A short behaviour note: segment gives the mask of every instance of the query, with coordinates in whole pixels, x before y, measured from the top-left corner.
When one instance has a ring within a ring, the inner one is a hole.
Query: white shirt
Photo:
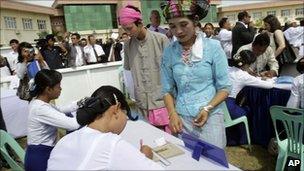
[[[81,126],[77,122],[76,118],[74,116],[73,118],[69,117],[64,114],[70,112],[77,110],[78,106],[77,106],[76,102],[68,106],[61,108],[55,107],[57,106],[42,101],[37,99],[35,99],[30,102],[29,108],[28,125],[28,135],[27,139],[28,145],[38,145],[40,144],[50,146],[54,146],[56,141],[57,133],[57,127],[62,128],[69,130],[74,130],[79,128]]]
[[[289,42],[291,44],[295,47],[300,47],[304,42],[303,38],[304,36],[304,26],[299,26],[297,27],[292,27],[288,28],[285,32],[284,30],[284,34],[286,38]]]
[[[2,78],[3,77],[11,76],[11,74],[8,67],[6,66],[2,67],[0,69],[1,74],[0,72]]]
[[[167,34],[165,33],[169,32],[165,29],[161,27],[155,27],[151,25],[148,29],[152,31],[155,31],[155,33],[157,28],[159,30],[157,32],[161,33],[165,35]]]
[[[226,29],[221,29],[221,30],[218,35],[218,37],[225,52],[228,59],[231,59],[232,45],[232,31],[230,31]]]
[[[92,45],[89,44],[85,46],[84,49],[85,56],[87,60],[87,62],[97,62],[97,61]],[[96,52],[98,56],[104,55],[105,54],[101,46],[97,44],[94,44],[94,47]]]
[[[291,94],[289,100],[287,104],[287,107],[294,108],[299,108],[304,109],[304,74],[300,74],[302,75],[297,76],[294,80],[291,90]]]
[[[50,157],[48,161],[48,170],[164,170],[160,165],[149,159],[136,148],[127,142],[122,140],[121,136],[111,133],[103,133],[97,130],[88,127],[84,127],[81,129],[73,132],[67,135],[60,140],[56,145],[52,151]]]
[[[248,29],[248,25],[241,21],[236,21],[244,25],[246,29],[247,27]]]
[[[278,75],[278,71],[279,67],[278,62],[275,57],[274,53],[271,47],[269,46],[268,46],[265,52],[259,56],[257,56],[256,60],[252,65],[251,63],[251,67],[255,72],[259,73],[266,70],[265,69],[266,65],[268,65],[270,69],[270,70],[274,70]],[[235,59],[240,59],[240,52],[243,50],[248,50],[252,51],[252,43],[246,45],[244,45],[239,48],[237,52],[233,57]]]
[[[76,46],[75,47],[77,52],[76,56],[75,63],[76,66],[80,66],[84,65],[83,57],[83,53],[80,46],[78,45]]]
[[[236,67],[229,67],[228,70],[230,82],[232,83],[231,93],[230,91],[229,97],[236,98],[237,94],[246,86],[252,86],[264,88],[273,88],[274,86],[275,85],[271,82],[261,80],[261,78],[259,77],[255,77],[251,75],[247,72],[240,69]]]
[[[16,52],[12,50],[13,51],[11,51],[4,56],[7,57],[8,62],[12,71],[15,71],[16,70],[16,66],[18,62],[18,52]]]

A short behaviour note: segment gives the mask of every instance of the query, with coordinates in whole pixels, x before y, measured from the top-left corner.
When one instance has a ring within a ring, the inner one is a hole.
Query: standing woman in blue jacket
[[[228,96],[231,85],[228,76],[228,68],[227,59],[219,41],[205,38],[200,33],[195,31],[195,23],[202,19],[207,15],[210,3],[206,0],[173,1],[167,3],[163,13],[169,24],[170,29],[173,35],[177,37],[177,41],[173,42],[165,49],[161,67],[162,83],[162,92],[164,96],[164,100],[169,113],[171,132],[176,133],[184,132],[222,148],[226,147],[226,140],[223,114],[221,104]]]

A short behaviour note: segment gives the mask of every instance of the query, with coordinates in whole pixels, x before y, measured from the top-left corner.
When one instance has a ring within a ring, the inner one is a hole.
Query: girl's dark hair
[[[299,73],[304,74],[304,57],[300,59],[297,63],[297,64],[296,68]]]
[[[277,17],[273,15],[269,15],[267,16],[262,20],[265,22],[269,24],[270,26],[270,32],[272,32],[272,33],[276,31],[276,30],[280,30],[282,29],[281,24],[277,18]]]
[[[26,42],[22,42],[19,44],[18,51],[18,62],[21,63],[22,63],[24,59],[23,58],[22,53],[22,49],[25,48],[33,48],[33,47],[30,43]]]
[[[62,74],[55,70],[41,69],[36,75],[34,79],[34,84],[31,89],[30,91],[30,95],[33,97],[35,97],[42,94],[45,89],[45,88],[49,87],[52,88],[59,83],[60,83],[62,79]]]
[[[247,64],[249,65],[255,62],[256,61],[256,57],[253,53],[252,51],[248,50],[242,50],[240,53],[240,59],[238,59],[234,60],[234,66],[239,68]]]
[[[97,118],[101,117],[105,111],[109,109],[111,106],[116,104],[116,101],[120,102],[121,106],[121,110],[122,109],[127,111],[127,116],[132,120],[136,120],[138,119],[131,116],[131,112],[128,104],[124,96],[121,91],[114,87],[110,86],[101,86],[101,87],[97,89],[85,103],[84,106],[78,109],[76,117],[79,124],[83,126],[84,125],[90,124],[92,122]]]

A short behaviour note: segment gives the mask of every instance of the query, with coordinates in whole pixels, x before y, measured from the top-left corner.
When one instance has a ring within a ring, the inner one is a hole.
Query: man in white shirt
[[[88,65],[89,64],[104,63],[108,62],[107,57],[105,55],[104,51],[100,45],[96,44],[96,40],[94,35],[89,35],[88,38],[88,43],[84,48],[85,57]]]
[[[245,45],[239,48],[237,52],[233,57],[235,59],[240,59],[240,52],[243,50],[248,50],[252,51],[257,58],[257,59],[252,65],[251,63],[251,68],[253,71],[252,75],[254,75],[264,77],[268,77],[270,78],[278,75],[278,71],[279,67],[278,62],[275,58],[275,57],[274,53],[272,49],[269,45],[270,43],[270,39],[267,33],[264,33],[257,35],[252,43]],[[270,69],[270,70],[266,71],[266,65],[268,65]]]
[[[228,61],[231,60],[232,44],[232,38],[231,25],[229,21],[228,22],[228,18],[224,17],[219,21],[219,25],[221,29],[218,35],[218,37],[225,52],[227,57]]]
[[[166,35],[167,31],[167,30],[161,27],[160,28],[161,18],[159,12],[156,10],[152,10],[150,15],[150,19],[151,23],[149,28],[148,29],[152,31],[158,32]]]
[[[12,50],[4,56],[7,57],[8,62],[11,70],[13,74],[13,75],[17,73],[15,72],[16,68],[16,65],[18,61],[18,53],[19,41],[15,39],[11,39],[13,40],[10,40],[9,44],[10,44]]]

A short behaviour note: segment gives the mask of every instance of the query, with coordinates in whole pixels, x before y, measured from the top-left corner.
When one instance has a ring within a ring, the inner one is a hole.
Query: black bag
[[[280,65],[287,64],[292,64],[296,58],[296,56],[291,46],[285,37],[284,35],[285,44],[285,48],[284,49],[276,58]],[[276,47],[278,47],[278,45],[275,40],[275,36],[274,34],[274,39]]]
[[[27,75],[27,73],[22,80],[21,78],[19,82],[19,87],[17,89],[17,95],[20,99],[30,101],[32,99],[30,95],[29,86],[29,79]]]

